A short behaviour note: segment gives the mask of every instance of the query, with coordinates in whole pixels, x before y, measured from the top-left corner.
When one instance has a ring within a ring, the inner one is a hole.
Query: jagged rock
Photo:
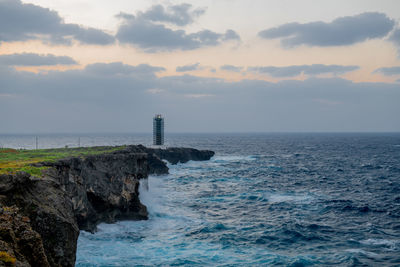
[[[196,161],[201,161],[208,160],[214,156],[215,152],[208,150],[199,150],[191,148],[178,148],[176,147],[163,149],[159,148],[148,148],[141,145],[135,146],[127,146],[126,151],[145,153],[148,154],[149,174],[168,174],[168,168],[166,164],[161,160],[167,160],[170,164],[185,163],[191,160]]]
[[[21,222],[20,224],[7,226],[11,229],[14,229],[15,239],[8,240],[1,238],[2,242],[7,242],[10,246],[14,248],[14,255],[20,253],[31,266],[73,266],[75,262],[76,246],[79,230],[74,215],[72,207],[72,202],[68,194],[62,189],[58,183],[50,179],[45,178],[41,179],[33,178],[28,174],[21,172],[14,175],[0,175],[0,201],[3,206],[14,206],[17,208],[14,215],[13,223]],[[47,257],[40,256],[37,254],[43,247]],[[20,225],[24,226],[29,232],[23,231]],[[2,229],[7,229],[6,224],[2,224]],[[15,230],[17,225],[19,230]],[[28,230],[31,227],[33,231]]]
[[[215,154],[213,151],[205,150],[199,150],[191,148],[179,148],[173,147],[175,148],[168,148],[164,149],[158,148],[146,148],[146,152],[150,154],[150,153],[154,154],[161,159],[165,159],[172,164],[185,163],[191,160],[195,161],[199,161],[208,160]]]
[[[135,153],[115,152],[113,153],[91,156],[89,156],[83,159],[79,158],[74,158],[64,159],[54,163],[47,163],[46,166],[52,167],[46,174],[60,183],[62,187],[70,196],[72,200],[74,213],[80,229],[93,232],[96,230],[96,225],[100,222],[104,222],[111,223],[123,219],[147,219],[148,214],[145,206],[140,203],[138,187],[139,187],[139,179],[144,178],[148,176],[147,154],[143,153]]]
[[[7,207],[0,212],[0,251],[7,253],[10,262],[14,261],[15,266],[44,266],[42,267],[50,266],[46,257],[41,236],[35,231],[31,227],[29,223],[30,219],[21,215],[18,208],[15,206]],[[0,261],[0,266],[7,266],[7,263]]]

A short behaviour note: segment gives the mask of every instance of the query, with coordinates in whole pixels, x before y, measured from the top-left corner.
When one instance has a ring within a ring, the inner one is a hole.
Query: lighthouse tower
[[[153,145],[163,145],[164,143],[164,119],[161,114],[157,114],[153,119]]]

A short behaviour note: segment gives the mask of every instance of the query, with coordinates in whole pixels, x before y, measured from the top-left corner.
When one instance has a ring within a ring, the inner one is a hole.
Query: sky
[[[400,132],[400,2],[396,0],[217,0],[168,1],[152,0],[25,0],[0,0],[0,134],[17,133],[107,133],[152,132],[152,116],[161,113],[165,118],[165,132]]]

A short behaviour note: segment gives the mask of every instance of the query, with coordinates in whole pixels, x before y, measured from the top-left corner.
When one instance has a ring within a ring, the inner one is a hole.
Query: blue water
[[[400,134],[242,134],[220,135],[207,134],[203,135],[168,135],[169,145],[180,145],[213,150],[217,153],[210,161],[181,164],[170,166],[170,175],[152,176],[141,182],[140,199],[149,208],[150,218],[146,221],[125,221],[112,224],[101,224],[97,233],[80,232],[76,266],[174,266],[179,265],[242,266],[400,266]],[[102,144],[118,144],[126,142],[151,142],[151,136],[110,136],[102,137]]]

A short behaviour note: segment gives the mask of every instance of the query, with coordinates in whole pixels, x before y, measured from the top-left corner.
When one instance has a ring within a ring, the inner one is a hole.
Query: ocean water
[[[210,134],[196,135],[167,135],[168,145],[183,146],[214,150],[217,154],[209,161],[170,165],[170,175],[152,176],[141,182],[140,199],[148,208],[151,217],[146,221],[123,221],[112,224],[100,224],[95,234],[82,231],[79,237],[76,266],[296,266],[400,266],[400,134],[238,134],[222,135]],[[134,143],[150,144],[151,136],[147,135],[81,136],[82,144],[99,145]],[[19,146],[28,145],[33,136],[0,136],[0,144]],[[40,137],[43,146],[64,146],[66,139],[76,140],[76,136],[52,136],[49,143],[44,142],[46,137]]]

